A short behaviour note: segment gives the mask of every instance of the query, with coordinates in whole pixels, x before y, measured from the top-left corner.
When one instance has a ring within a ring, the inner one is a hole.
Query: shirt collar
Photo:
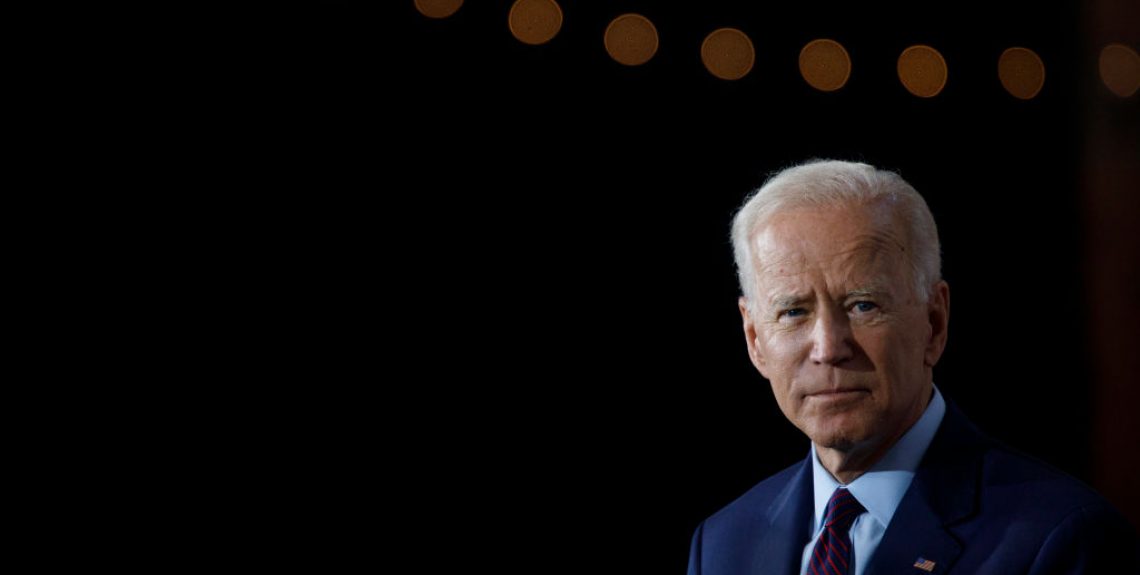
[[[885,527],[889,524],[941,422],[946,410],[946,403],[935,385],[932,399],[920,418],[873,467],[850,484],[845,486],[873,517]],[[813,443],[811,449],[813,476],[815,511],[813,531],[818,530],[827,504],[834,490],[841,486],[820,463]]]

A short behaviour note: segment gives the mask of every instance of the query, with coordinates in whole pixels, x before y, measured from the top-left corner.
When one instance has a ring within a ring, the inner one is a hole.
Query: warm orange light
[[[427,17],[436,18],[445,18],[455,13],[463,5],[463,0],[415,0],[414,4],[418,11]]]
[[[604,44],[608,53],[615,61],[630,66],[640,65],[649,61],[654,55],[658,47],[659,40],[656,29],[650,20],[638,14],[623,14],[615,19],[608,25],[604,35]]]
[[[1026,48],[1018,47],[1013,47],[1004,51],[999,59],[998,68],[999,78],[1003,86],[1010,94],[1019,99],[1028,100],[1033,98],[1039,93],[1043,86],[1045,78],[1045,70],[1043,62],[1035,52]]]
[[[838,90],[845,85],[850,76],[851,70],[851,60],[845,48],[837,42],[829,39],[819,39],[811,41],[802,49],[799,58],[799,67],[801,74],[807,83],[818,90],[828,92]]]
[[[553,0],[516,0],[509,13],[509,27],[513,35],[519,40],[525,43],[535,45],[546,43],[555,37],[562,26],[563,16],[560,6]]]
[[[747,75],[751,70],[755,60],[755,53],[753,45],[749,37],[740,30],[732,28],[721,28],[709,34],[702,43],[701,50],[702,61],[711,74],[719,78],[727,80],[737,80]]]
[[[934,97],[942,91],[946,84],[948,75],[946,61],[938,51],[931,47],[924,45],[917,45],[906,48],[901,54],[898,60],[897,69],[900,80],[906,89],[915,96],[926,98]]]
[[[1135,94],[1140,87],[1140,55],[1130,47],[1120,44],[1111,44],[1102,49],[1099,58],[1099,70],[1102,80],[1108,89],[1121,98],[1128,98]]]

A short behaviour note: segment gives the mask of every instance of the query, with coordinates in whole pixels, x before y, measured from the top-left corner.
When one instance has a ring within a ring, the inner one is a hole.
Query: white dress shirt
[[[815,510],[812,526],[814,535],[803,551],[801,573],[806,575],[813,550],[822,531],[823,516],[827,503],[836,488],[845,487],[867,509],[854,520],[849,532],[854,560],[854,575],[860,575],[865,572],[870,558],[881,541],[884,533],[909,486],[919,465],[941,422],[946,410],[945,401],[935,385],[932,399],[921,417],[873,467],[848,485],[841,485],[820,463],[813,443],[811,450]]]

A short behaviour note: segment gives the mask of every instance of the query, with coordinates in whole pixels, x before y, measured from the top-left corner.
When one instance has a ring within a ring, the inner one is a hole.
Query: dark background
[[[311,23],[314,56],[298,53],[320,95],[308,145],[332,185],[363,175],[380,185],[362,186],[375,203],[349,202],[319,226],[348,249],[331,267],[352,266],[377,289],[368,299],[382,351],[380,448],[385,477],[406,486],[381,498],[412,506],[414,522],[400,526],[424,568],[461,556],[484,565],[540,569],[579,564],[594,571],[682,572],[695,525],[766,476],[803,458],[808,442],[779,412],[767,384],[749,364],[741,332],[728,226],[734,207],[772,171],[812,157],[858,160],[898,171],[925,196],[939,225],[952,304],[949,347],[935,371],[935,383],[988,433],[1095,485],[1099,460],[1113,460],[1108,472],[1135,470],[1135,454],[1099,457],[1094,438],[1098,365],[1088,256],[1095,213],[1082,197],[1093,115],[1108,115],[1134,135],[1136,103],[1109,96],[1097,77],[1088,17],[1076,2],[908,3],[583,2],[562,0],[563,28],[549,44],[521,44],[507,30],[508,1],[469,1],[450,19],[426,19],[409,1],[392,3],[377,20],[348,10]],[[738,82],[721,81],[704,70],[698,50],[704,35],[725,25],[748,33],[758,53],[753,72]],[[651,62],[632,69],[609,59],[601,38],[610,19],[634,11],[653,20],[662,43]],[[795,64],[802,45],[817,37],[838,40],[854,60],[852,77],[838,93],[820,93],[804,83]],[[900,50],[919,42],[937,48],[947,60],[950,80],[939,96],[922,100],[905,91],[894,72]],[[997,57],[1012,45],[1032,48],[1046,64],[1046,84],[1036,99],[1021,102],[1003,90],[996,73]],[[342,236],[339,221],[366,233]]]

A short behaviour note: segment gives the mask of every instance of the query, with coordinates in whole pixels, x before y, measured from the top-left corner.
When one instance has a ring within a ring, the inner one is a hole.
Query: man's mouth
[[[822,399],[841,399],[857,397],[862,394],[867,394],[870,392],[863,388],[849,388],[845,389],[822,390],[817,392],[809,393],[807,397]]]

